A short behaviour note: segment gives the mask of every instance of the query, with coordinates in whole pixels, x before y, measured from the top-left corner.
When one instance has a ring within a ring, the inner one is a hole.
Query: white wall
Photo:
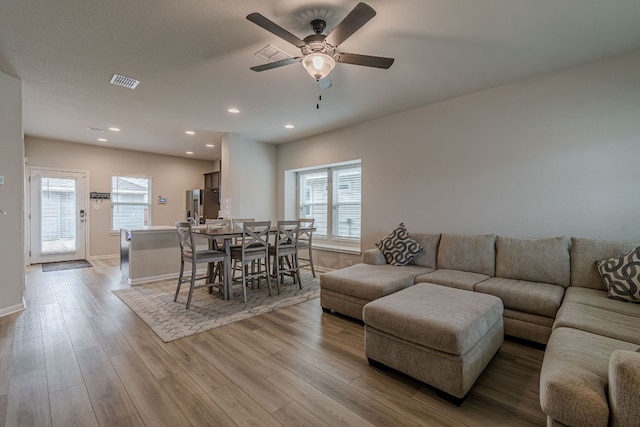
[[[640,240],[640,196],[638,185],[640,178],[640,51],[530,80],[499,87],[364,123],[278,147],[278,215],[285,213],[284,176],[286,170],[361,158],[363,175],[363,249],[369,248],[403,220],[410,231],[464,233],[493,233],[514,237],[542,237],[560,235],[610,239]]]
[[[29,166],[87,171],[89,175],[89,192],[111,192],[111,175],[147,176],[152,178],[152,225],[174,225],[176,221],[185,219],[186,189],[204,188],[204,173],[213,171],[213,162],[109,148],[36,138],[26,136],[25,141],[25,150]],[[99,257],[119,255],[120,236],[111,233],[111,203],[107,200],[97,204],[101,209],[95,210],[93,201],[89,203],[89,257]],[[159,195],[168,199],[166,204],[157,204]]]
[[[229,134],[222,138],[222,156],[221,199],[230,199],[230,218],[254,218],[258,220],[277,220],[275,200],[276,188],[276,175],[277,147],[271,144],[247,140],[236,134]]]
[[[24,234],[23,228],[24,156],[22,122],[22,110],[21,81],[0,72],[0,175],[4,180],[4,184],[0,186],[0,210],[6,211],[6,216],[0,212],[0,269],[2,273],[0,280],[0,317],[24,308],[23,294],[25,281],[25,262],[21,248]]]

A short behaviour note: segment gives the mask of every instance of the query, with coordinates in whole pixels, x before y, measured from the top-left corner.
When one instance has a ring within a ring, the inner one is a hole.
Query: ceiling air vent
[[[90,127],[89,126],[86,130],[91,133],[96,133],[100,134],[105,132],[105,130],[100,128]]]
[[[111,77],[110,83],[115,85],[120,86],[131,89],[135,89],[140,82],[139,80],[121,75],[117,74],[113,74],[112,79]]]
[[[259,51],[255,53],[255,55],[269,62],[275,62],[287,59],[294,58],[290,54],[270,44],[265,47]]]

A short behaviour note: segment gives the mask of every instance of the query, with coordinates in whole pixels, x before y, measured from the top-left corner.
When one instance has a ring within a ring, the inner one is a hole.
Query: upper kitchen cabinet
[[[220,180],[221,164],[220,160],[214,161],[214,166],[212,171],[204,174],[204,189],[220,189]]]

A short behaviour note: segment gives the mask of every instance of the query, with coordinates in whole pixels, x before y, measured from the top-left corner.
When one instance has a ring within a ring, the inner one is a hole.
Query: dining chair
[[[218,228],[232,228],[232,219],[214,219],[206,218],[205,223],[207,230]],[[224,239],[213,239],[214,249],[222,250],[224,243]]]
[[[231,227],[234,229],[242,229],[244,222],[255,222],[255,218],[236,218],[234,219],[230,219],[231,223]],[[235,279],[237,273],[241,272],[241,268],[238,262],[234,260],[232,264],[232,275]],[[231,249],[240,247],[241,243],[241,238],[234,238],[231,242]]]
[[[232,219],[215,219],[208,218],[205,220],[205,224],[208,228],[215,227],[231,227],[232,223]]]
[[[312,274],[314,278],[316,277],[314,268],[312,246],[313,231],[315,220],[314,218],[300,218],[300,229],[298,243],[298,248],[299,252],[298,256],[299,268],[310,266]],[[300,257],[300,253],[306,254]]]
[[[192,222],[188,221],[186,222],[176,222],[176,226],[178,233],[181,255],[180,271],[176,291],[173,302],[177,302],[181,286],[184,282],[190,284],[189,292],[186,305],[186,309],[190,308],[194,289],[205,287],[209,287],[209,293],[214,286],[224,288],[223,268],[226,257],[225,253],[216,249],[197,250],[194,235]],[[197,277],[197,266],[200,264],[208,264],[208,274]],[[186,277],[184,273],[185,267],[185,262],[191,263],[191,275]],[[211,272],[214,265],[218,273],[212,275]],[[196,282],[204,280],[204,284],[196,285]]]
[[[300,225],[300,221],[278,221],[275,244],[269,247],[269,253],[273,260],[273,272],[276,278],[276,287],[280,295],[280,282],[284,283],[284,276],[292,276],[295,285],[297,283],[300,289],[302,289],[300,274],[297,256]]]
[[[242,231],[242,236],[240,239],[240,245],[231,248],[231,256],[234,261],[239,263],[241,274],[241,279],[232,278],[232,282],[236,283],[241,282],[243,290],[243,302],[247,303],[247,284],[250,280],[253,285],[254,281],[259,286],[261,278],[265,278],[267,282],[269,295],[272,295],[270,276],[269,247],[269,238],[271,223],[270,221],[248,222],[243,222]]]

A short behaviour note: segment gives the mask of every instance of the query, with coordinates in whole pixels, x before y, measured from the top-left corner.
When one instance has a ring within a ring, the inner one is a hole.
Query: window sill
[[[317,241],[313,243],[313,249],[323,251],[360,255],[361,253],[361,249],[356,247],[352,246],[341,245],[333,243],[334,244],[326,243],[318,243]]]

